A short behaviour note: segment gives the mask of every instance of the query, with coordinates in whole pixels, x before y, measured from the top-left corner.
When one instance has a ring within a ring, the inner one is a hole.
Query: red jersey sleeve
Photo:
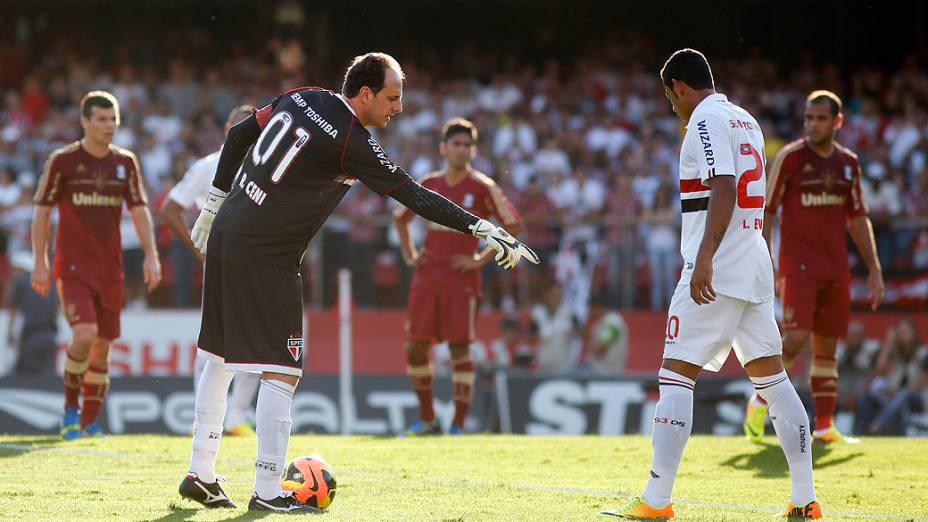
[[[856,217],[865,216],[869,213],[862,194],[861,181],[861,169],[859,161],[856,157],[852,157],[852,178],[850,192],[850,196],[847,200],[847,212],[849,217]]]
[[[768,171],[767,193],[765,213],[772,214],[776,214],[779,207],[782,204],[786,189],[788,180],[792,167],[792,161],[790,161],[790,155],[796,148],[788,146],[781,149],[770,164]]]
[[[148,200],[141,178],[141,173],[139,163],[134,153],[126,151],[126,156],[127,182],[124,197],[127,207],[130,209],[137,206],[147,204]]]
[[[56,204],[61,191],[63,162],[60,150],[52,153],[46,162],[34,196],[34,202],[38,205],[51,206]]]

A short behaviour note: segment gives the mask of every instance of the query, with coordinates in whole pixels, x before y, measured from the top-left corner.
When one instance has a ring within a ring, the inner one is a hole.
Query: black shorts
[[[302,286],[299,274],[265,262],[244,251],[225,238],[221,231],[214,228],[209,236],[205,270],[202,320],[198,346],[207,357],[224,363],[227,370],[258,372],[274,372],[301,376],[303,364],[303,333]]]

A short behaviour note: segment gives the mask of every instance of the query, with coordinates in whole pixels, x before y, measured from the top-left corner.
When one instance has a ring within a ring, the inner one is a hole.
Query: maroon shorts
[[[781,298],[783,306],[783,329],[811,331],[819,336],[842,338],[847,334],[850,311],[850,281],[838,279],[825,279],[803,274],[782,277]]]
[[[443,342],[471,342],[475,336],[475,321],[477,297],[473,292],[463,291],[447,291],[439,293],[432,290],[414,287],[410,289],[408,304],[407,338],[416,341]]]
[[[120,334],[120,315],[123,299],[123,281],[118,279],[95,279],[59,278],[56,283],[62,310],[70,325],[86,323],[96,324],[98,328],[98,336],[104,339],[112,340],[118,338]]]

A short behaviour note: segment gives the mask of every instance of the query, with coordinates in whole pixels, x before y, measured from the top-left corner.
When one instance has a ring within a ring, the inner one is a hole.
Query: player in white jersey
[[[195,204],[199,210],[203,207],[219,162],[220,150],[199,159],[192,164],[179,182],[171,189],[161,208],[161,218],[174,232],[180,241],[193,252],[198,260],[203,261],[204,257],[190,239],[190,228],[185,222],[181,214]],[[249,413],[257,392],[261,374],[238,372],[234,378],[234,383],[225,417],[224,430],[226,435],[246,435],[254,431],[249,421]],[[224,128],[226,133],[235,124],[251,115],[253,111],[251,106],[243,105],[231,110]],[[196,389],[199,377],[206,362],[205,358],[197,356],[194,371],[194,389]]]
[[[603,514],[642,519],[665,519],[673,517],[671,494],[682,454],[693,424],[693,389],[702,368],[718,372],[732,348],[760,395],[769,402],[776,432],[789,465],[792,481],[791,500],[784,515],[791,518],[821,518],[821,508],[815,497],[812,475],[812,445],[808,416],[784,370],[781,357],[782,347],[773,309],[774,290],[771,258],[762,234],[765,191],[764,140],[758,124],[751,115],[716,92],[709,64],[700,52],[685,48],[671,55],[660,72],[665,91],[675,111],[687,125],[680,153],[680,184],[683,221],[681,247],[685,265],[670,305],[666,327],[664,358],[659,374],[660,399],[656,405],[652,438],[653,458],[648,482],[642,496],[632,499],[624,509]]]

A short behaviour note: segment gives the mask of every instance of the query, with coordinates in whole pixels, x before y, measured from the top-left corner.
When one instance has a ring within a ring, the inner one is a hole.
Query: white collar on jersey
[[[717,101],[728,101],[727,95],[719,93],[715,93],[708,96],[699,102],[694,109],[692,114],[694,114],[705,104],[708,102]],[[688,129],[688,124],[684,127]]]
[[[357,114],[344,95],[338,92],[337,96],[348,108],[355,117],[357,117]]]

